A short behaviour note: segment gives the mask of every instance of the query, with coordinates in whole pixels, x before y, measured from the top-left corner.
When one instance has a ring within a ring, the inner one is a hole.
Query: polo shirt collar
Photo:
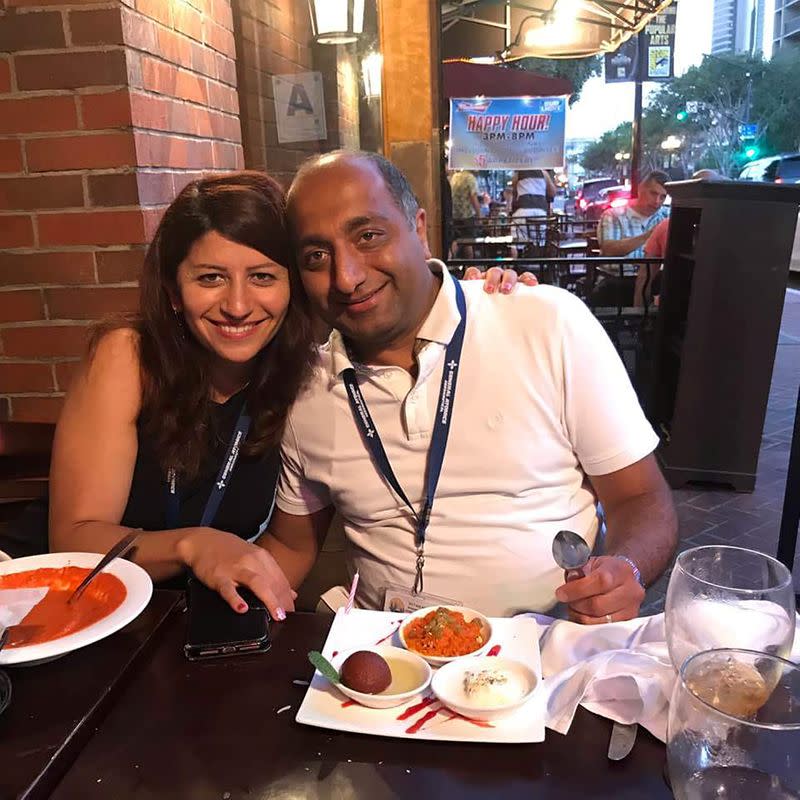
[[[460,316],[456,300],[454,280],[443,262],[437,259],[430,259],[427,263],[432,272],[442,277],[442,284],[435,301],[418,334],[417,339],[436,342],[446,346],[454,334],[460,320]],[[369,367],[352,361],[341,333],[335,328],[330,335],[328,343],[331,359],[332,375],[339,378],[345,369],[353,368],[357,371],[369,370]]]

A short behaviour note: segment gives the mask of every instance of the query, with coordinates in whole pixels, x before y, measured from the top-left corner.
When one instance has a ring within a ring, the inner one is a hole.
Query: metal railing
[[[648,338],[652,334],[656,308],[652,303],[651,290],[652,276],[663,263],[663,259],[594,256],[563,258],[507,258],[456,260],[447,262],[448,269],[455,277],[462,277],[467,268],[473,266],[481,270],[497,267],[514,270],[518,273],[529,271],[536,275],[540,283],[558,286],[580,297],[603,326],[620,354],[635,385],[641,388],[643,379],[641,357]],[[645,301],[635,303],[636,276],[641,269],[645,269],[645,277],[639,288]]]

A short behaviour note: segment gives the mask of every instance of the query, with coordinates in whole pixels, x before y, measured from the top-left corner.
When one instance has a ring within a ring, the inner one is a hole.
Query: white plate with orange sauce
[[[73,580],[76,584],[102,559],[102,554],[88,553],[52,553],[0,562],[0,588],[21,588],[16,579],[7,576],[39,570],[61,570],[71,568],[59,573],[37,573],[32,582],[25,581],[24,588],[47,585],[51,579],[56,585],[19,625],[9,628],[9,641],[0,653],[0,665],[21,665],[50,660],[93,643],[115,633],[137,617],[147,605],[152,595],[153,587],[149,575],[138,565],[123,559],[114,560],[92,583],[74,606],[68,607],[64,604]],[[86,627],[43,641],[37,640],[63,629],[59,622],[71,623],[73,614],[85,614]],[[44,630],[53,621],[53,629]]]

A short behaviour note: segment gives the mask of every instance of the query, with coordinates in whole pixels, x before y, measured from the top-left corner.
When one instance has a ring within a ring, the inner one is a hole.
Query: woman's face
[[[172,304],[183,314],[187,327],[199,342],[222,362],[239,365],[248,363],[272,340],[287,314],[290,293],[288,269],[271,260],[260,252],[227,239],[214,230],[205,234],[194,243],[184,261],[179,265],[176,276],[178,293]]]

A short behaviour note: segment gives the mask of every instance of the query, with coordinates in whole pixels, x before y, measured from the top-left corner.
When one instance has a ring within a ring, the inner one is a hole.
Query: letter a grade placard
[[[327,138],[322,77],[320,71],[272,76],[276,114],[278,139],[279,143],[318,140]]]

